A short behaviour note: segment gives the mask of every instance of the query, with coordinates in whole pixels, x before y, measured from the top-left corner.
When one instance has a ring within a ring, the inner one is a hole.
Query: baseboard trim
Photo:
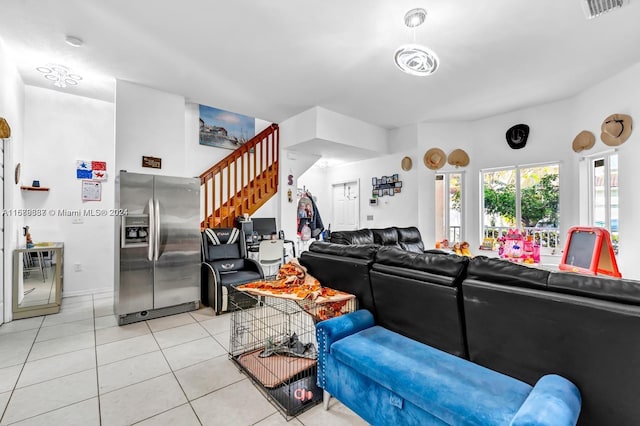
[[[87,295],[91,295],[99,293],[111,292],[115,291],[113,287],[105,287],[101,288],[96,288],[84,290],[71,291],[62,291],[62,298],[69,297],[83,296]]]

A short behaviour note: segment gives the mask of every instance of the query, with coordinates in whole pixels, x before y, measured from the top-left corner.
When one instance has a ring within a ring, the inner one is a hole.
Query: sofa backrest
[[[400,248],[398,240],[398,234],[396,228],[392,227],[387,228],[371,229],[374,239],[374,243],[383,246],[387,246]]]
[[[621,303],[640,306],[640,281],[605,277],[599,276],[592,276],[566,272],[554,272],[549,275],[548,284],[548,288],[553,291]]]
[[[374,239],[372,231],[369,229],[359,229],[361,230],[349,231],[333,231],[331,234],[330,241],[331,243],[348,245],[349,244],[374,244]]]
[[[376,244],[382,246],[390,246],[400,248],[409,251],[420,253],[424,252],[424,245],[418,228],[414,227],[389,227],[387,228],[380,228],[370,229],[366,228],[354,231],[335,231],[331,233],[330,242],[338,244]]]
[[[548,287],[532,286],[532,280],[526,280],[524,285],[512,285],[514,281],[504,279],[499,283],[471,278],[463,280],[462,287],[469,357],[474,362],[532,384],[543,374],[556,373],[571,380],[581,391],[583,403],[579,423],[584,425],[623,424],[636,424],[640,416],[640,407],[637,403],[638,387],[640,380],[640,339],[635,338],[640,325],[640,305],[638,301],[640,283],[620,280],[554,272],[548,276]],[[473,260],[469,268],[471,274]]]
[[[300,264],[307,268],[308,273],[317,278],[322,285],[356,295],[360,307],[368,310],[375,315],[376,310],[372,295],[369,271],[373,263],[375,254],[379,247],[375,245],[345,245],[322,242],[313,242],[310,246],[308,251],[303,252],[299,258]]]
[[[459,286],[465,274],[468,258],[460,256],[436,253],[415,253],[392,247],[381,247],[376,254],[376,260],[370,272],[373,297],[376,308],[376,323],[386,328],[418,341],[459,356],[466,357],[466,348],[464,332],[464,320]]]
[[[405,228],[396,228],[398,236],[398,242],[401,248],[408,251],[420,253],[424,252],[424,244],[421,238],[421,235],[419,231],[416,227],[407,227]]]
[[[546,289],[547,283],[550,271],[526,266],[518,264],[501,259],[482,256],[476,256],[470,262],[467,271],[467,278],[499,284],[520,287],[537,288]]]
[[[245,236],[242,230],[235,228],[218,228],[212,229],[208,228],[201,233],[202,241],[203,260],[209,262],[218,260],[233,259],[239,259],[246,258]]]

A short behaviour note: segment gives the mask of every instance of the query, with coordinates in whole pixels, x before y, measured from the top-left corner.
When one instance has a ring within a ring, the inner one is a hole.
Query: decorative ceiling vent
[[[587,19],[592,19],[608,12],[615,9],[621,8],[626,2],[626,0],[584,0],[584,6],[585,12]]]

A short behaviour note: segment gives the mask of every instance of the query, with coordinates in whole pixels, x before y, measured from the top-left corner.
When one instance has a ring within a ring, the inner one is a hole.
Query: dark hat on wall
[[[508,129],[506,133],[506,139],[509,146],[513,149],[519,149],[523,148],[526,144],[529,132],[529,126],[525,124],[517,124]]]
[[[573,141],[572,148],[574,152],[578,153],[582,151],[591,149],[595,144],[595,136],[591,131],[583,130],[575,137]]]
[[[8,123],[5,118],[1,117],[0,118],[0,139],[4,139],[12,137],[11,136],[11,129]]]
[[[606,118],[601,126],[601,139],[607,146],[618,146],[625,142],[631,134],[632,126],[632,120],[629,115],[619,114],[613,114]]]
[[[443,167],[446,161],[446,155],[442,149],[438,148],[430,148],[425,154],[423,160],[426,167],[432,170],[437,170]]]

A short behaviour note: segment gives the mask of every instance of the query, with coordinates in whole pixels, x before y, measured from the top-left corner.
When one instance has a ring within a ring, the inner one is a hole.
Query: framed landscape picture
[[[203,105],[199,105],[200,120],[199,121],[199,144],[204,145],[228,149],[236,149],[245,143],[255,135],[255,118]]]

